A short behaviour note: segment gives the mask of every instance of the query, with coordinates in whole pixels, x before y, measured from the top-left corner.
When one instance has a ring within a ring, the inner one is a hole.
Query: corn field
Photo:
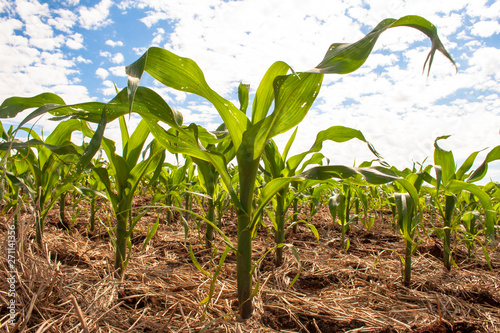
[[[420,16],[384,20],[357,43],[333,43],[320,63],[305,72],[297,72],[280,60],[268,68],[253,96],[248,85],[240,83],[237,106],[211,89],[196,62],[155,46],[126,68],[129,83],[108,102],[92,102],[68,105],[58,95],[46,93],[32,97],[11,97],[0,105],[0,119],[7,119],[29,109],[27,117],[15,128],[0,127],[2,236],[2,264],[0,326],[6,332],[438,332],[500,332],[499,237],[500,183],[485,181],[489,165],[500,158],[500,146],[490,148],[480,166],[472,168],[480,151],[474,152],[458,167],[452,152],[440,148],[447,135],[435,138],[432,160],[400,170],[385,162],[380,147],[374,147],[358,129],[333,124],[318,132],[311,149],[290,157],[297,130],[318,96],[324,75],[352,73],[362,66],[383,31],[404,26],[414,28],[427,36],[432,44],[423,71],[429,73],[437,50],[454,65],[454,61],[438,37],[436,26]],[[196,124],[184,124],[182,114],[172,108],[156,91],[140,85],[144,72],[166,86],[207,99],[224,121],[215,132]],[[321,146],[328,141],[340,143],[361,140],[374,157],[356,166],[331,165]],[[49,113],[58,126],[45,138],[26,125],[32,120]],[[121,143],[106,137],[106,126],[113,120],[120,121]],[[292,133],[282,151],[273,138],[285,132]],[[127,122],[129,113],[142,118],[132,132]],[[166,162],[174,155],[178,164]],[[84,138],[75,144],[74,136]]]

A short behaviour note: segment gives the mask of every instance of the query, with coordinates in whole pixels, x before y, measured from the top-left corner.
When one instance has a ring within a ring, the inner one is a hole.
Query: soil
[[[225,246],[222,236],[216,237],[214,249],[207,250],[204,246],[202,224],[191,216],[187,223],[190,228],[187,235],[179,213],[174,214],[174,221],[167,223],[165,210],[153,208],[144,215],[136,227],[131,240],[132,254],[123,280],[113,278],[114,251],[105,227],[114,223],[109,207],[103,201],[98,213],[99,221],[94,232],[88,230],[88,204],[82,201],[74,208],[68,198],[66,215],[71,226],[67,231],[59,221],[57,204],[46,219],[43,249],[36,247],[29,205],[25,204],[19,215],[16,245],[15,303],[15,325],[8,324],[10,299],[8,278],[12,271],[8,265],[7,227],[13,223],[12,212],[0,217],[1,260],[0,283],[0,330],[7,332],[284,332],[377,332],[381,333],[414,332],[500,332],[500,258],[498,248],[488,247],[492,267],[488,266],[481,247],[477,248],[473,259],[469,259],[467,248],[455,238],[454,258],[456,266],[449,271],[444,268],[441,258],[443,250],[440,240],[423,232],[419,236],[420,243],[412,260],[412,278],[409,287],[402,284],[400,255],[404,254],[404,244],[398,231],[392,227],[390,211],[377,212],[375,226],[369,230],[360,222],[353,224],[347,236],[351,243],[347,250],[341,248],[339,227],[333,224],[327,209],[321,208],[311,221],[318,231],[319,239],[304,225],[299,225],[297,232],[287,234],[283,265],[276,268],[273,251],[273,236],[269,227],[261,227],[253,243],[254,262],[260,260],[254,272],[254,282],[260,282],[253,301],[254,311],[251,320],[239,321],[236,285],[236,256],[230,251],[217,278],[211,300],[205,303],[212,280],[209,276],[215,272]],[[224,216],[221,228],[232,242],[236,244],[236,216],[228,211]],[[161,220],[158,230],[145,247],[144,242],[157,217]],[[147,196],[135,199],[136,208],[149,204]],[[199,265],[208,275],[203,274],[193,263],[190,248]],[[300,263],[295,258],[291,246],[298,252]],[[302,218],[309,217],[305,207]]]

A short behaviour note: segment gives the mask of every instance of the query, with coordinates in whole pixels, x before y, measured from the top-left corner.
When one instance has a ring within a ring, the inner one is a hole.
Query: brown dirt
[[[50,213],[46,224],[43,250],[35,246],[29,208],[20,216],[17,236],[16,287],[16,327],[7,324],[9,295],[6,226],[13,223],[10,213],[0,217],[0,262],[0,330],[8,332],[84,332],[84,322],[90,332],[381,332],[389,333],[406,332],[500,332],[500,261],[498,250],[489,249],[494,269],[489,269],[480,249],[474,262],[466,258],[467,250],[460,244],[454,252],[458,267],[446,272],[441,261],[442,245],[436,238],[425,238],[413,258],[412,282],[409,287],[402,286],[399,253],[403,253],[403,244],[397,232],[391,230],[389,222],[391,218],[386,212],[369,232],[361,224],[353,225],[348,237],[352,244],[347,252],[340,248],[338,228],[331,228],[331,219],[326,209],[322,209],[312,220],[320,235],[319,243],[309,230],[300,225],[297,234],[288,236],[286,241],[297,249],[300,256],[302,271],[295,284],[289,288],[300,267],[289,249],[285,248],[284,264],[276,269],[272,252],[266,255],[254,272],[260,286],[254,300],[254,316],[243,323],[237,319],[236,284],[236,257],[230,252],[216,284],[214,296],[207,307],[199,304],[209,293],[210,280],[193,265],[189,252],[190,244],[198,261],[205,271],[214,272],[224,247],[221,236],[216,238],[217,252],[205,250],[200,244],[202,230],[196,230],[197,223],[190,219],[191,230],[186,240],[184,228],[179,222],[169,224],[163,222],[148,246],[142,248],[147,231],[156,221],[157,212],[151,210],[141,220],[132,238],[133,252],[123,281],[113,278],[113,247],[102,223],[92,235],[87,229],[87,204],[83,202],[75,224],[67,231],[59,225],[56,210]],[[254,245],[254,260],[258,260],[273,245],[272,236],[264,229],[257,234]],[[236,228],[235,216],[227,213],[222,228],[234,243]],[[105,206],[98,215],[103,224],[107,224],[111,213]],[[148,203],[142,197],[136,201],[137,207]],[[161,221],[165,220],[165,211],[159,212]]]

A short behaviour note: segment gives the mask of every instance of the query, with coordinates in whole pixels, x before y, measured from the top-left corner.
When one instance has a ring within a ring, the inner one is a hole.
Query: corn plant
[[[452,152],[444,150],[438,145],[438,141],[448,138],[450,136],[443,136],[436,138],[434,145],[434,165],[436,176],[434,179],[429,173],[422,174],[425,180],[435,187],[433,203],[437,208],[443,219],[443,229],[435,228],[436,232],[443,242],[443,261],[446,268],[450,270],[453,263],[451,240],[452,236],[452,231],[457,229],[459,219],[454,218],[457,197],[463,190],[471,193],[477,197],[481,203],[485,212],[485,231],[486,235],[491,241],[495,242],[495,213],[491,205],[491,201],[488,195],[478,186],[472,183],[483,178],[486,172],[488,163],[495,160],[500,159],[500,146],[496,147],[489,152],[486,158],[480,166],[474,171],[467,174],[471,168],[479,151],[472,153],[457,170]],[[445,194],[443,201],[441,194]]]
[[[284,149],[283,154],[280,154],[277,146],[271,139],[266,146],[263,158],[265,166],[265,170],[271,179],[294,176],[303,172],[305,168],[311,165],[317,164],[321,165],[325,155],[318,152],[321,148],[324,141],[345,142],[355,138],[367,143],[371,151],[378,157],[381,157],[374,149],[372,145],[366,141],[362,133],[357,130],[341,126],[333,126],[323,131],[319,132],[311,149],[306,152],[298,154],[288,158],[288,153],[295,139],[297,128],[293,133]],[[289,197],[289,185],[287,184],[281,188],[273,199],[274,213],[268,210],[268,214],[271,218],[273,222],[273,228],[276,244],[279,245],[284,242],[286,213],[296,198],[295,195]],[[317,236],[317,231],[310,222],[319,205],[323,189],[329,186],[326,184],[319,185],[317,181],[302,182],[300,186],[301,191],[308,189],[311,195],[310,198],[310,218],[309,223],[305,223],[308,228]],[[282,255],[283,247],[276,247],[276,265],[280,266],[283,260]],[[292,228],[301,221],[295,220],[291,226]],[[309,154],[313,154],[308,160],[303,161]]]
[[[114,243],[115,247],[115,260],[114,267],[119,277],[123,277],[130,256],[131,248],[130,238],[134,227],[138,220],[132,218],[132,201],[141,180],[147,173],[154,172],[158,165],[162,165],[161,156],[162,149],[154,140],[150,146],[149,156],[140,161],[139,159],[149,133],[149,129],[145,121],[141,121],[130,137],[123,116],[121,116],[120,120],[123,147],[121,156],[116,153],[115,143],[111,140],[103,138],[102,143],[103,148],[108,158],[111,170],[100,167],[93,168],[93,172],[97,175],[105,187],[107,196],[110,202],[117,221]]]
[[[401,257],[403,282],[405,286],[409,286],[411,278],[411,271],[412,255],[416,249],[418,244],[414,239],[415,232],[421,220],[421,216],[418,212],[414,202],[410,195],[407,193],[394,193],[397,213],[397,225],[404,239],[405,247],[405,254]]]
[[[348,231],[353,219],[350,215],[352,194],[350,185],[344,182],[341,187],[342,188],[338,193],[334,193],[329,199],[329,210],[334,224],[338,217],[338,223],[340,224],[341,232],[341,248],[347,251],[350,245],[350,240],[345,238],[345,236]]]
[[[15,132],[19,130],[26,131],[31,138],[24,142],[14,139],[11,141],[0,144],[0,150],[5,150],[9,151],[15,149],[17,153],[14,163],[17,175],[24,176],[26,180],[24,184],[29,187],[35,213],[34,220],[35,236],[36,242],[41,248],[42,242],[45,219],[48,213],[65,192],[74,187],[68,180],[73,178],[71,177],[61,178],[61,171],[68,163],[75,166],[83,151],[71,143],[71,134],[77,130],[81,130],[82,124],[79,120],[73,119],[60,122],[51,134],[43,141],[36,132],[28,128],[19,127]]]
[[[453,61],[438,38],[435,26],[421,17],[407,16],[398,20],[388,19],[383,21],[361,40],[353,44],[341,43],[332,44],[322,62],[310,71],[288,73],[290,66],[283,62],[275,62],[265,74],[256,92],[250,118],[233,104],[212,90],[206,82],[201,70],[195,62],[160,48],[151,48],[138,60],[126,69],[129,79],[128,92],[131,112],[139,106],[149,109],[141,114],[160,143],[175,142],[177,151],[189,155],[209,161],[219,173],[226,189],[230,194],[238,214],[237,253],[237,278],[238,298],[241,318],[246,319],[252,315],[252,236],[259,209],[266,203],[284,186],[298,177],[285,177],[274,180],[267,184],[258,209],[253,209],[254,190],[261,157],[268,141],[279,134],[287,131],[300,123],[307,113],[317,96],[321,86],[323,75],[331,73],[344,74],[352,72],[361,66],[367,58],[380,34],[391,27],[408,26],[418,29],[427,35],[432,41],[431,51],[424,66],[428,63],[430,68],[436,49]],[[227,129],[236,153],[239,175],[239,194],[234,190],[223,157],[200,145],[200,136],[197,127],[182,127],[175,121],[172,110],[157,94],[146,88],[137,87],[144,71],[166,86],[179,90],[195,94],[206,99],[217,109]],[[334,175],[359,174],[359,169],[330,167],[301,174],[301,177],[322,178]],[[177,138],[173,137],[159,125],[157,121],[162,121],[176,129],[181,135]],[[384,173],[379,167],[372,175]],[[274,101],[274,111],[268,115],[271,106]]]

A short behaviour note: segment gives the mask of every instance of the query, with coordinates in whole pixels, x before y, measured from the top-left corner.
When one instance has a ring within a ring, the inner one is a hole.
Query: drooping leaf
[[[488,168],[488,163],[500,159],[500,145],[492,149],[487,155],[485,159],[481,165],[473,172],[467,180],[467,182],[473,182],[481,180],[486,175]]]
[[[401,26],[405,26],[414,28],[426,34],[431,40],[432,44],[431,49],[425,62],[423,70],[425,71],[425,67],[428,63],[428,72],[429,72],[434,58],[435,52],[439,51],[455,65],[454,61],[444,47],[438,36],[436,27],[431,23],[425,19],[419,16],[410,15],[397,19],[386,19],[380,22],[373,30],[360,40],[354,43],[335,43],[331,45],[324,58],[314,69],[309,72],[317,73],[330,74],[334,73],[339,74],[344,74],[352,72],[359,68],[365,62],[372,50],[379,36],[385,31],[390,28]]]

